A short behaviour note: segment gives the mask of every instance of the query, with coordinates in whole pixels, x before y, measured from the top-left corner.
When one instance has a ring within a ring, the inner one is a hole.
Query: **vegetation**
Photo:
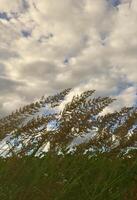
[[[4,156],[0,160],[0,199],[5,200],[32,200],[98,200],[137,200],[137,145],[137,107],[125,107],[120,110],[112,113],[108,113],[104,115],[100,113],[115,100],[109,97],[93,97],[95,90],[86,91],[78,95],[74,96],[70,102],[66,103],[62,111],[59,107],[69,93],[71,89],[67,89],[55,95],[47,98],[43,97],[38,101],[22,108],[4,118],[0,119],[0,135],[1,141],[6,140],[7,150],[0,151],[0,157]],[[48,148],[48,153],[44,150],[47,144],[50,144],[50,148]],[[79,137],[80,142],[76,142]],[[3,151],[7,152],[3,156]]]
[[[60,156],[54,156],[48,155],[41,159],[33,157],[16,158],[12,158],[4,160],[0,160],[0,199],[5,200],[49,200],[97,200],[137,200],[137,160],[132,158],[133,159],[124,159],[116,158],[111,159],[105,156],[101,156],[89,158],[86,156],[80,156],[68,155],[64,157]]]

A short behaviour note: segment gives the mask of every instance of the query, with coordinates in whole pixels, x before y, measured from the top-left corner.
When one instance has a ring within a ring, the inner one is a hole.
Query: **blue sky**
[[[116,103],[109,109],[115,109],[124,106],[131,106],[137,102],[137,37],[137,28],[136,24],[137,16],[137,0],[58,0],[58,2],[54,0],[0,0],[0,91],[0,107],[1,115],[8,114],[13,110],[38,98],[45,94],[50,94],[69,87],[76,88],[79,92],[88,89],[97,89],[97,95],[109,95],[118,99]]]

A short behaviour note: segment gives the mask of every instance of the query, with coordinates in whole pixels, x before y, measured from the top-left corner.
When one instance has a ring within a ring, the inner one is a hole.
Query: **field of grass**
[[[137,200],[137,159],[134,158],[130,159],[125,159],[115,158],[111,159],[104,156],[99,156],[95,158],[89,158],[86,156],[75,156],[69,155],[64,157],[54,156],[49,155],[41,159],[37,158],[31,157],[18,158],[0,159],[0,199],[3,200]]]

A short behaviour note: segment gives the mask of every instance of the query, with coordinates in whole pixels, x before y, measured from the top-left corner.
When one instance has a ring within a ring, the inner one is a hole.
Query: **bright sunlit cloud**
[[[137,1],[135,0],[60,0],[0,0],[0,104],[1,116],[8,113],[22,105],[30,102],[44,94],[50,94],[69,87],[79,88],[77,90],[92,89],[96,89],[98,95],[110,95],[119,99],[116,106],[131,106],[137,102],[137,47],[137,28],[136,24],[137,18]]]

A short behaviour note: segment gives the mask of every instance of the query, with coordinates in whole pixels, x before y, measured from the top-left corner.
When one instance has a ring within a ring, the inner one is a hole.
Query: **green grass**
[[[3,200],[137,200],[137,159],[134,158],[130,159],[120,159],[116,158],[110,159],[104,156],[95,158],[88,159],[88,157],[80,156],[69,155],[64,157],[54,156],[49,155],[42,159],[31,157],[18,158],[0,159],[0,199]]]

